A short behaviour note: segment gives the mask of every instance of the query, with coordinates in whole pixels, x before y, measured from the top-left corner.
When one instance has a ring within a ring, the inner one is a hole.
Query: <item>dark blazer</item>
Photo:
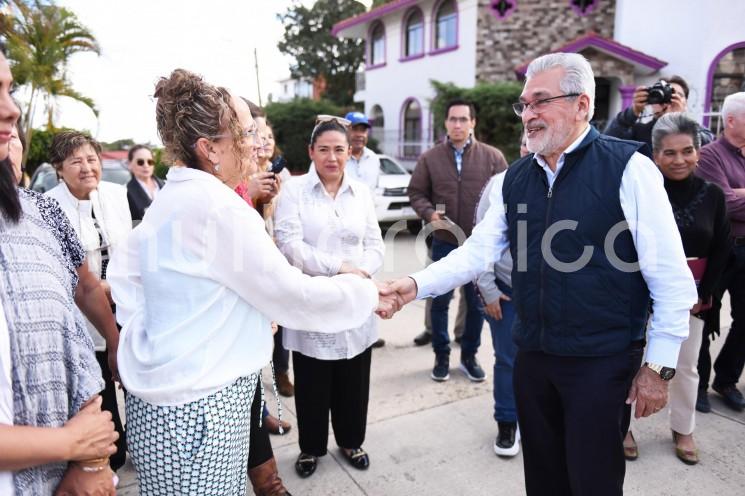
[[[151,200],[143,188],[134,176],[127,184],[127,195],[131,216],[133,221],[139,221],[143,218],[145,211],[151,204]],[[159,188],[163,188],[164,182],[160,178],[153,176]]]

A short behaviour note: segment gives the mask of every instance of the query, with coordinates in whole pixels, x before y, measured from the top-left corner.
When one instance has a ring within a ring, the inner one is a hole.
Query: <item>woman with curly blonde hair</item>
[[[155,92],[157,129],[173,164],[167,182],[143,220],[111,260],[108,277],[122,330],[118,354],[120,379],[127,390],[127,414],[129,447],[143,495],[211,494],[245,495],[250,412],[261,368],[269,362],[272,349],[271,319],[282,325],[334,332],[360,325],[379,304],[376,284],[353,275],[317,278],[308,277],[290,265],[274,245],[260,216],[234,190],[244,175],[255,145],[255,124],[245,102],[187,70],[179,69],[157,83]],[[382,309],[391,310],[395,304],[386,299]]]

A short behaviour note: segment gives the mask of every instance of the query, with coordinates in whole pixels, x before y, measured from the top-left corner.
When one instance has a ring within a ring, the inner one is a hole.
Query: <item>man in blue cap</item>
[[[350,135],[351,154],[347,162],[346,171],[349,172],[351,177],[367,185],[373,194],[377,186],[378,178],[380,170],[380,161],[377,155],[367,147],[370,125],[367,117],[361,112],[350,112],[344,117],[351,122]]]

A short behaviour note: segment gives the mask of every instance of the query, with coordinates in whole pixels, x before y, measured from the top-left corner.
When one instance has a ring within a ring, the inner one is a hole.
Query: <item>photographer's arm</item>
[[[633,96],[632,105],[618,113],[616,117],[609,123],[603,134],[622,139],[632,139],[633,133],[633,127],[636,122],[643,111],[647,100],[647,92],[645,86],[640,86],[636,88]]]

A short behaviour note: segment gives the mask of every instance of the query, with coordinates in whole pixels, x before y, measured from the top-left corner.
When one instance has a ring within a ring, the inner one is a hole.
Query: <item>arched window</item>
[[[369,38],[368,55],[368,66],[379,66],[385,63],[385,31],[382,22],[377,22],[371,29]]]
[[[458,22],[458,16],[454,0],[446,0],[437,6],[434,16],[434,50],[437,51],[457,46]]]
[[[421,106],[416,99],[411,98],[404,103],[402,115],[403,125],[403,131],[402,156],[405,158],[417,158],[421,152],[422,126],[422,111]]]
[[[415,8],[408,12],[404,17],[404,47],[403,59],[411,58],[423,55],[424,51],[424,19],[421,10]]]
[[[371,136],[378,140],[379,142],[383,141],[385,124],[383,110],[381,106],[376,104],[371,107],[370,114]]]

